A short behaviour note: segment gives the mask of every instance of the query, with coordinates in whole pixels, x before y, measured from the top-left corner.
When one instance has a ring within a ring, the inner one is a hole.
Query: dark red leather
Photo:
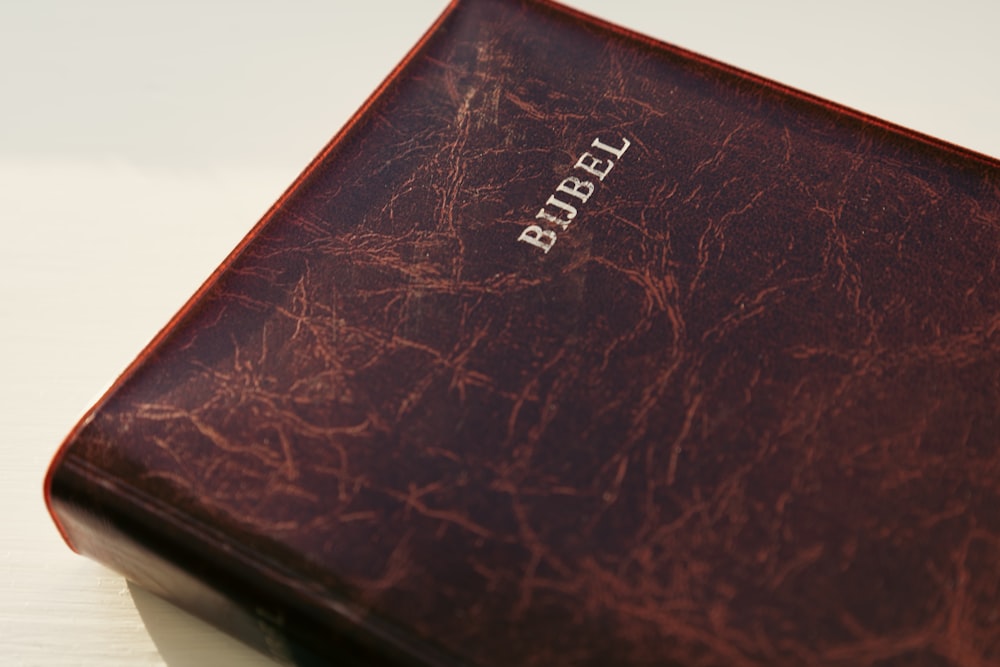
[[[142,558],[116,557],[118,539],[171,563],[313,651],[335,653],[332,632],[400,664],[741,667],[856,666],[982,667],[1000,664],[1000,175],[998,163],[539,1],[470,0],[455,7],[75,431],[50,477],[53,508],[70,542],[151,586]],[[596,138],[609,145],[632,142],[547,252],[517,239],[560,184]]]

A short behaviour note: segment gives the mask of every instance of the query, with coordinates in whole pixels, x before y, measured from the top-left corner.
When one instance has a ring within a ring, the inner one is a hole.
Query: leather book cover
[[[752,666],[987,667],[1000,659],[1000,163],[539,0],[462,0],[455,3],[217,271],[72,432],[50,471],[46,489],[56,522],[71,546],[282,659],[308,664],[748,667]]]

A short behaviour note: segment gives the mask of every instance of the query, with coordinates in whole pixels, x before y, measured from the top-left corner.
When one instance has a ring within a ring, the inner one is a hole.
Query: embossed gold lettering
[[[546,206],[553,206],[560,209],[566,213],[566,220],[569,221],[574,219],[577,214],[577,209],[572,205],[562,201],[552,194],[546,202]]]
[[[544,207],[535,215],[536,219],[543,219],[549,222],[557,224],[561,227],[565,228],[571,221],[574,216],[575,218],[575,208],[571,215],[568,215],[567,218],[561,218],[546,211]]]
[[[589,181],[585,181],[573,176],[569,176],[560,183],[557,187],[557,191],[565,193],[578,198],[585,203],[593,193],[595,188],[594,184]]]
[[[537,225],[530,225],[523,230],[518,239],[520,241],[525,242],[542,249],[546,254],[550,250],[556,239],[556,232],[543,229]]]
[[[596,183],[570,175],[566,177],[556,186],[556,190],[537,213],[535,218],[557,226],[560,231],[565,230],[578,215],[578,208],[557,196],[561,194],[577,199],[581,203],[586,203],[596,191]],[[523,229],[517,240],[542,249],[543,253],[548,253],[556,242],[558,232],[533,223]],[[588,150],[580,156],[572,169],[580,169],[603,182],[605,178],[615,166],[616,162],[610,158],[599,158]],[[623,137],[619,147],[607,144],[596,138],[591,143],[591,149],[613,156],[616,160],[620,160],[632,143],[629,139]]]
[[[625,138],[622,139],[623,144],[619,149],[602,143],[599,138],[595,138],[591,145],[593,147],[611,154],[620,159],[630,146],[631,142]]]
[[[589,151],[582,155],[574,166],[574,168],[582,169],[602,181],[613,168],[615,163],[612,159],[602,160],[594,156]],[[598,166],[605,162],[607,166],[602,169]]]

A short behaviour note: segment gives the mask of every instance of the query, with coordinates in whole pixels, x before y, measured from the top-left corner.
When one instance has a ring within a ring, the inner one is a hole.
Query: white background
[[[213,665],[267,665],[271,662],[137,589],[102,567],[72,553],[60,540],[43,507],[42,479],[50,457],[78,416],[181,305],[400,59],[443,9],[444,0],[365,0],[361,2],[165,2],[45,0],[19,3],[7,0],[0,7],[0,458],[0,665]],[[763,75],[987,154],[1000,156],[1000,38],[1000,2],[843,1],[679,2],[571,0],[576,7]]]

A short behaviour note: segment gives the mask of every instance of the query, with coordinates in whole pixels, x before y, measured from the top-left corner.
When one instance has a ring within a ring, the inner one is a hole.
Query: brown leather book
[[[458,1],[69,436],[51,469],[46,488],[55,520],[71,547],[280,658],[305,664],[518,666],[988,666],[1000,659],[1000,163],[584,16],[543,0]]]

